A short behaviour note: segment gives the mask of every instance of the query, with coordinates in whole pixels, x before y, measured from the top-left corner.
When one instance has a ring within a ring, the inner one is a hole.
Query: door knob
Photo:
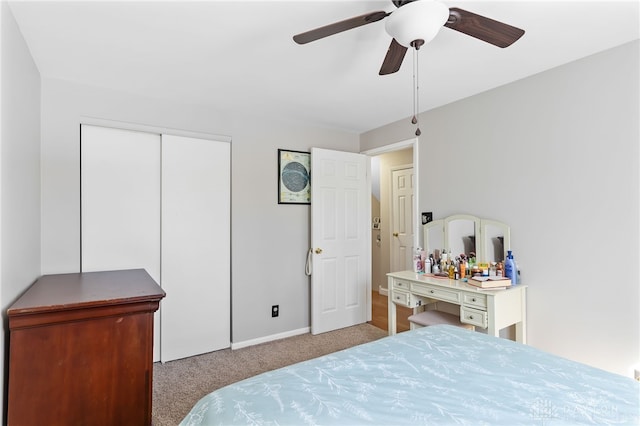
[[[316,254],[320,254],[322,253],[322,249],[320,248],[316,248],[315,251]]]
[[[399,233],[398,232],[394,232],[393,235],[394,237],[398,237],[399,235]]]

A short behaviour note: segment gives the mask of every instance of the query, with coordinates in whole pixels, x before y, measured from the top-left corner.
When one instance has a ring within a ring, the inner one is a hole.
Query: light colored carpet
[[[353,346],[375,340],[387,335],[386,331],[369,324],[363,324],[317,335],[305,334],[235,350],[227,349],[162,364],[155,362],[153,374],[153,426],[177,426],[197,401],[214,390],[243,379],[288,365],[334,352]]]

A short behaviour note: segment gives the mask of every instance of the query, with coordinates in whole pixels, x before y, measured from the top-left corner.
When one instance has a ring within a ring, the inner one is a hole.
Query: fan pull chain
[[[411,123],[416,125],[416,129],[415,133],[416,137],[421,135],[421,131],[419,127],[418,117],[419,113],[419,78],[418,55],[418,51],[423,42],[421,43],[417,40],[411,43],[414,48],[413,53],[413,90],[413,115]]]

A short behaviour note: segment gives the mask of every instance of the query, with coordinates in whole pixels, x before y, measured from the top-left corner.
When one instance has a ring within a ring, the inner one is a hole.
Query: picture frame
[[[311,204],[311,174],[310,153],[308,152],[278,149],[278,204]]]

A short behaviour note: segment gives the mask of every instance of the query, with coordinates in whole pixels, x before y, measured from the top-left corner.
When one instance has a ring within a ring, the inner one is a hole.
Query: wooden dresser
[[[7,311],[10,331],[8,403],[8,425],[151,425],[153,349],[153,315],[165,293],[144,269],[130,270],[47,275],[37,280]]]

